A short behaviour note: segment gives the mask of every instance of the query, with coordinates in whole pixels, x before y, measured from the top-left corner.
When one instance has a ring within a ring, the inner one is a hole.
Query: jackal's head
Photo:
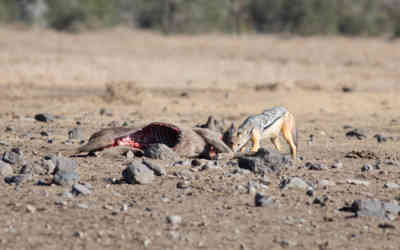
[[[235,152],[244,150],[246,144],[247,144],[251,137],[251,128],[249,128],[245,126],[241,126],[233,133],[232,140],[232,150]]]

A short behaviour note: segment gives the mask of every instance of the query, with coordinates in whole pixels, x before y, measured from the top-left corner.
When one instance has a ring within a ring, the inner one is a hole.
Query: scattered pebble
[[[280,188],[283,189],[287,189],[291,188],[298,189],[303,189],[307,190],[308,189],[312,189],[312,186],[300,178],[298,177],[291,177],[293,178],[289,178],[282,180],[282,182],[280,184]]]
[[[180,157],[170,148],[164,144],[159,143],[155,143],[148,146],[144,149],[144,156],[154,159],[165,160],[174,160]]]
[[[13,174],[13,169],[10,164],[6,163],[7,162],[0,161],[0,175],[3,176],[12,176]]]
[[[324,187],[325,186],[335,186],[335,183],[331,181],[325,179],[320,181],[319,181],[318,185],[319,183],[319,185]]]
[[[154,172],[149,168],[145,165],[138,161],[134,161],[130,163],[129,163],[128,167],[122,172],[123,177],[127,183],[132,184],[151,184],[154,178]]]
[[[91,192],[89,188],[88,189],[85,185],[79,184],[74,184],[72,187],[72,193],[75,193],[77,195],[81,194],[83,195],[87,195],[91,194]]]
[[[339,161],[336,161],[336,162],[332,164],[331,168],[335,169],[339,169],[343,168],[343,163]]]
[[[369,186],[370,183],[368,181],[360,180],[353,179],[349,179],[348,178],[347,183],[355,185],[360,185]]]
[[[354,129],[349,131],[345,134],[347,138],[348,137],[355,137],[359,140],[361,140],[367,138],[367,136],[362,132],[358,129]]]
[[[77,128],[74,128],[68,131],[68,139],[73,140],[79,140],[83,139],[82,132],[80,128],[76,127]]]
[[[365,164],[361,167],[361,171],[364,172],[370,171],[374,169],[374,167],[370,164]]]
[[[55,173],[53,180],[54,183],[63,186],[70,186],[78,182],[79,182],[80,178],[79,174],[73,171],[69,171],[59,170]]]
[[[27,205],[26,206],[26,210],[30,213],[35,213],[36,212],[36,208],[33,206],[29,204]]]
[[[54,121],[54,116],[50,114],[44,113],[39,113],[41,114],[36,114],[34,117],[36,121],[45,122],[49,122]]]
[[[308,162],[305,164],[305,168],[309,169],[310,170],[316,170],[318,171],[327,169],[326,165],[318,163],[314,163]]]
[[[155,175],[159,176],[163,176],[166,175],[166,171],[164,167],[160,164],[154,160],[148,159],[143,159],[143,164],[145,165],[153,171]]]
[[[400,185],[395,183],[389,182],[384,184],[384,188],[393,189],[399,189],[400,187]]]
[[[181,216],[177,215],[169,215],[171,216],[167,216],[167,223],[174,225],[176,225],[181,224],[183,220]]]
[[[255,206],[258,207],[263,207],[273,205],[275,203],[273,199],[272,198],[261,193],[257,192],[255,196]]]

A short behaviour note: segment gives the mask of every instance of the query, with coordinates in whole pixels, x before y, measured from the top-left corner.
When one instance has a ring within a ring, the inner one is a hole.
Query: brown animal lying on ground
[[[223,142],[219,133],[206,128],[191,128],[160,122],[153,122],[140,129],[136,128],[128,128],[124,127],[108,128],[98,131],[91,136],[87,144],[77,149],[74,154],[78,154],[86,152],[93,152],[102,150],[106,148],[118,146],[128,146],[134,149],[143,150],[148,146],[152,144],[159,143],[165,144],[172,149],[179,155],[185,157],[197,157],[204,154],[210,158],[214,158],[217,153],[229,153],[233,151]]]

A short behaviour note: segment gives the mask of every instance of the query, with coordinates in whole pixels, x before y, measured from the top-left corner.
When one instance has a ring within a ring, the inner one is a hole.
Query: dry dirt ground
[[[399,149],[400,115],[400,42],[383,39],[368,39],[327,37],[305,38],[251,35],[238,37],[218,35],[186,36],[165,36],[120,28],[112,30],[80,34],[64,34],[41,30],[25,30],[18,27],[0,27],[0,153],[19,147],[29,166],[59,149],[78,147],[78,141],[67,144],[69,130],[79,126],[85,139],[100,128],[116,125],[153,121],[177,122],[192,126],[203,122],[211,115],[237,125],[247,116],[277,105],[285,106],[296,116],[299,133],[299,158],[291,169],[268,176],[270,183],[257,190],[278,200],[274,205],[255,208],[253,194],[247,194],[247,181],[262,182],[262,178],[252,173],[233,174],[237,166],[225,165],[218,169],[199,171],[189,165],[166,167],[168,175],[156,178],[150,185],[110,184],[111,177],[119,180],[128,160],[119,154],[105,153],[98,157],[73,158],[78,162],[81,182],[92,185],[91,195],[66,198],[61,195],[71,187],[37,185],[38,181],[52,180],[52,175],[37,175],[18,186],[0,180],[0,249],[278,249],[400,249],[400,220],[385,221],[372,217],[354,217],[338,210],[357,199],[371,199],[394,200],[399,198],[399,189],[383,188],[386,182],[400,183],[400,166],[385,164],[385,160],[397,163],[400,159]],[[304,190],[280,190],[279,185],[282,176],[299,177],[313,184],[315,196],[309,197]],[[345,133],[351,129],[344,126],[361,129],[367,137],[361,140],[346,137]],[[49,123],[38,122],[33,118],[36,113],[47,113],[60,117]],[[352,150],[369,152],[375,159],[344,157]],[[176,188],[182,174],[189,175],[190,189]],[[305,169],[305,162],[325,164],[327,168],[320,171]],[[165,220],[170,215],[182,216],[182,223],[174,227]],[[363,164],[375,165],[378,160],[382,162],[380,169],[361,172]],[[346,183],[350,179],[368,181],[369,185],[357,185]],[[313,199],[328,196],[325,206],[313,203]],[[391,137],[386,142],[378,143],[375,134]],[[343,168],[329,168],[336,160],[343,163]],[[335,184],[324,188],[319,182],[325,179]],[[271,143],[265,140],[262,147],[271,148]],[[15,176],[21,168],[13,165]],[[380,223],[389,223],[385,228],[380,227]]]

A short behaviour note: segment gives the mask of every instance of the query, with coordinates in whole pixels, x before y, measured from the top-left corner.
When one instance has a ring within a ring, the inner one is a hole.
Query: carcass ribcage
[[[140,130],[135,133],[131,135],[132,139],[137,142],[142,146],[145,146],[151,144],[157,143],[161,143],[166,145],[172,148],[179,143],[181,138],[182,132],[179,128],[171,124],[159,122],[155,122],[146,126]]]

